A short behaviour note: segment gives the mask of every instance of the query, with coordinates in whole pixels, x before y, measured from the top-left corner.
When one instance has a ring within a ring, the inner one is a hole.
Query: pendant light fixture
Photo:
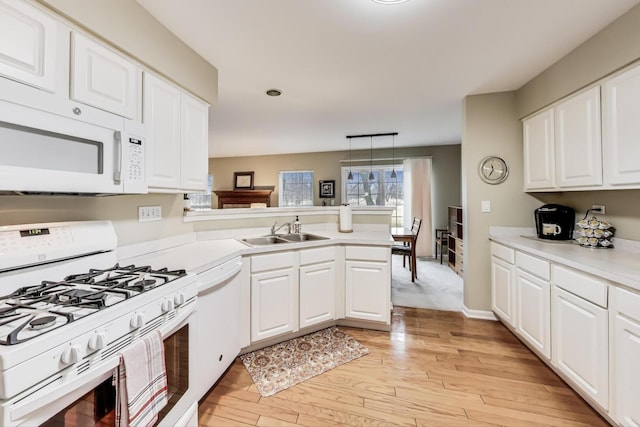
[[[349,173],[347,177],[347,178],[349,181],[353,180],[352,167],[351,148],[351,137],[349,137]]]
[[[369,181],[373,181],[375,178],[375,177],[372,170],[373,163],[372,148],[372,140],[373,136],[370,136],[370,156],[371,162],[370,166],[371,166],[369,177]]]
[[[397,177],[397,175],[395,169],[395,142],[394,144],[395,135],[392,135],[392,171],[390,175],[390,176],[392,179],[396,179]]]

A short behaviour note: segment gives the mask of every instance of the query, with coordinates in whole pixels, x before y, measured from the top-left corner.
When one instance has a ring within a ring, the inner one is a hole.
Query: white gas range
[[[90,221],[0,227],[0,425],[83,425],[106,421],[111,424],[116,391],[112,379],[119,362],[119,354],[123,349],[155,330],[160,330],[164,343],[170,402],[160,418],[160,425],[176,425],[194,410],[194,400],[192,396],[193,370],[188,368],[194,357],[191,348],[195,342],[195,311],[197,296],[196,278],[182,270],[171,270],[145,265],[117,265],[115,253],[117,239],[110,221]]]

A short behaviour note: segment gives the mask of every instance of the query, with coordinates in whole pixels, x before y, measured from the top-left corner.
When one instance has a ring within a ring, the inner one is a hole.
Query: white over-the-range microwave
[[[142,125],[122,118],[114,118],[107,124],[97,125],[0,100],[0,191],[21,192],[114,194],[127,193],[148,193],[145,177],[144,129]]]

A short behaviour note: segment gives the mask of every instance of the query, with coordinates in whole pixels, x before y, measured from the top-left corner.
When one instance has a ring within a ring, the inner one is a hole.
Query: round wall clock
[[[483,181],[489,184],[499,184],[507,179],[509,171],[505,160],[497,156],[488,156],[481,160],[479,166],[479,175]]]

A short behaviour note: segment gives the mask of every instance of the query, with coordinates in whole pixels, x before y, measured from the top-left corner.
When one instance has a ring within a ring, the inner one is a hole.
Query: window
[[[279,174],[279,207],[296,206],[313,206],[314,196],[313,190],[314,188],[314,182],[313,171],[284,171]]]
[[[395,179],[391,178],[392,165],[377,165],[371,170],[371,166],[350,167],[342,167],[342,201],[353,206],[365,205],[372,206],[381,206],[394,207],[394,211],[392,215],[392,227],[403,227],[403,200],[404,196],[403,189],[403,178],[404,178],[402,166],[395,166],[396,175]],[[372,170],[375,180],[369,181],[369,174]],[[353,180],[348,180],[349,171],[351,171],[353,176]]]

